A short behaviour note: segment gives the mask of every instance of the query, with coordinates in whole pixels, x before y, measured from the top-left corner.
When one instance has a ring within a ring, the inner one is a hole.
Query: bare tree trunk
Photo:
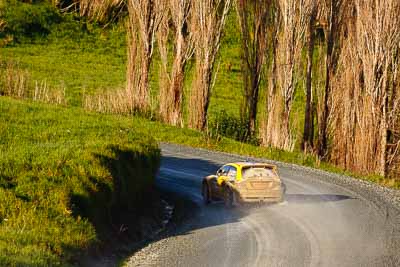
[[[331,78],[332,74],[331,69],[331,56],[328,51],[326,58],[326,79],[324,95],[323,100],[323,108],[321,117],[319,121],[319,125],[318,144],[317,148],[318,150],[318,154],[321,158],[326,156],[327,148],[327,143],[328,139],[327,132],[328,125],[329,109],[329,102],[331,82]],[[329,43],[328,46],[330,46]]]
[[[262,124],[261,135],[262,145],[267,146],[274,143],[275,136],[273,131],[268,130],[272,129],[273,125],[275,125],[278,123],[274,120],[279,116],[275,114],[278,109],[274,106],[279,102],[276,98],[277,94],[277,80],[278,76],[277,71],[277,40],[278,23],[279,19],[274,6],[273,12],[274,16],[274,26],[272,34],[272,65],[270,73],[270,77],[268,87],[266,100],[267,108],[267,121]]]
[[[307,49],[308,47],[307,56],[307,61],[306,84],[306,97],[305,118],[303,134],[303,140],[301,146],[302,150],[307,151],[313,148],[314,130],[314,123],[313,104],[312,81],[313,61],[315,38],[315,26],[318,9],[316,2],[314,2],[312,8],[308,23],[308,32]]]
[[[393,177],[400,181],[400,73],[399,66],[396,67],[396,64],[399,60],[400,51],[400,47],[398,47],[396,52],[394,52],[393,63],[392,63],[390,87],[391,89],[388,95],[388,106],[387,119],[388,123],[387,140],[387,158],[386,162],[387,166],[386,170],[388,176]]]
[[[195,77],[193,83],[189,104],[189,127],[201,130],[205,129],[207,122],[207,112],[209,104],[211,87],[213,87],[213,81],[212,77],[216,56],[220,46],[220,41],[223,29],[231,4],[231,0],[206,0],[202,1],[195,1],[192,11],[192,18],[191,29],[193,34],[194,40],[196,62],[195,67]]]
[[[171,96],[173,96],[168,99],[171,99],[171,106],[172,110],[169,113],[167,121],[172,125],[179,126],[183,127],[182,112],[182,101],[183,97],[184,77],[184,71],[186,63],[183,59],[181,48],[178,48],[176,57],[173,65],[170,89]],[[182,40],[177,41],[182,43]]]
[[[163,82],[160,86],[160,114],[162,119],[169,124],[177,126],[183,126],[182,111],[182,104],[186,63],[192,55],[192,36],[188,31],[188,19],[192,1],[182,0],[169,0],[169,8],[171,12],[171,18],[174,28],[174,35],[175,39],[174,46],[174,51],[172,69],[169,73],[167,69],[168,61],[168,55],[162,56],[164,65],[161,80],[168,80]],[[158,38],[165,41],[159,43],[159,47],[167,53],[168,31],[163,31]],[[167,22],[164,27],[169,27],[168,22],[169,16]]]
[[[207,112],[209,104],[210,98],[210,94],[212,78],[212,70],[210,65],[207,61],[203,64],[200,64],[200,62],[196,62],[196,66],[195,66],[197,70],[196,74],[196,78],[191,94],[190,105],[191,109],[190,110],[189,127],[200,130],[204,130],[207,125]],[[197,90],[201,88],[203,90]]]
[[[400,20],[398,16],[400,9],[400,3],[395,0],[385,0],[373,2],[366,0],[354,0],[355,20],[351,25],[354,31],[349,31],[344,52],[347,53],[341,57],[339,72],[333,84],[345,92],[333,92],[334,107],[332,128],[333,134],[333,145],[332,157],[337,164],[351,170],[366,174],[379,174],[386,177],[390,169],[395,169],[392,164],[398,160],[400,152],[397,148],[391,151],[390,146],[397,147],[397,144],[389,144],[389,132],[396,128],[398,117],[398,106],[399,100],[393,92],[392,86],[396,86],[398,77],[397,73],[400,65],[400,60],[397,55],[400,48]],[[350,135],[352,141],[346,146],[342,145],[344,139],[348,140]],[[350,117],[346,114],[355,114]],[[342,108],[347,106],[347,110]]]
[[[244,136],[244,140],[254,134],[256,126],[258,99],[262,68],[264,64],[266,55],[267,41],[266,39],[267,33],[268,16],[271,11],[271,1],[267,0],[258,0],[254,1],[250,0],[238,0],[237,7],[242,36],[242,69],[244,84],[244,103],[242,109],[242,116],[247,124],[247,136]]]
[[[129,15],[128,30],[128,56],[127,79],[127,95],[130,97],[133,111],[146,112],[150,110],[150,94],[149,75],[152,58],[155,39],[155,35],[165,12],[165,0],[128,0],[128,11]]]
[[[270,92],[276,93],[268,99],[269,103],[273,102],[270,107],[268,121],[266,145],[275,147],[280,149],[293,150],[295,142],[292,132],[290,120],[293,100],[297,83],[296,82],[295,75],[301,54],[303,38],[307,23],[307,19],[311,11],[311,6],[309,1],[285,0],[279,0],[278,5],[280,16],[280,23],[278,24],[276,48],[274,61],[274,65],[276,77],[272,86],[277,88],[270,88]]]
[[[323,0],[323,7],[326,12],[326,16],[327,28],[325,32],[327,45],[325,66],[326,70],[326,77],[322,113],[320,116],[319,122],[318,139],[317,152],[320,157],[324,157],[327,155],[328,139],[328,121],[330,113],[329,106],[329,101],[331,93],[331,81],[336,71],[337,62],[339,58],[341,46],[340,42],[344,38],[341,35],[344,22],[344,15],[350,10],[347,10],[347,5],[349,0]]]
[[[381,138],[380,143],[380,150],[379,155],[380,153],[379,166],[378,172],[381,176],[386,177],[388,168],[387,163],[387,155],[388,157],[387,150],[388,133],[387,112],[387,95],[385,95],[384,100],[383,100],[385,104],[382,107],[382,115],[380,129],[380,134]]]

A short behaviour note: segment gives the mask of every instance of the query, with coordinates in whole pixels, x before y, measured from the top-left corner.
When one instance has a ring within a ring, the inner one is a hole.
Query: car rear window
[[[268,177],[266,178],[272,177],[270,178],[275,177],[275,174],[273,170],[265,167],[247,167],[249,168],[244,168],[242,171],[242,179],[246,179],[254,177]]]

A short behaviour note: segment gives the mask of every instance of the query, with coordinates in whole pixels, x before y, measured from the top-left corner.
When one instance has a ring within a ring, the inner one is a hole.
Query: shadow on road
[[[346,200],[351,199],[355,199],[352,197],[344,195],[332,194],[286,194],[285,196],[285,200],[290,203],[311,203],[330,202],[334,202]]]

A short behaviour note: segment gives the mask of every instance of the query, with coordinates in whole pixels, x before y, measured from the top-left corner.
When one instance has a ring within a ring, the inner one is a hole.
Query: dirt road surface
[[[400,266],[400,196],[399,191],[387,189],[351,178],[287,164],[278,163],[279,173],[287,187],[285,201],[280,204],[255,207],[241,207],[230,210],[225,208],[223,203],[216,203],[206,206],[202,203],[201,190],[202,177],[214,173],[223,163],[244,160],[244,157],[166,144],[162,144],[162,164],[157,182],[159,187],[198,204],[199,208],[195,215],[180,226],[175,233],[149,244],[132,256],[127,262],[128,266],[294,266]],[[249,159],[257,162],[262,159]]]

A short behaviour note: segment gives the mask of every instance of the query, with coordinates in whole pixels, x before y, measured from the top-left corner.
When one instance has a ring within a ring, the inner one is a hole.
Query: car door
[[[229,169],[227,176],[228,177],[228,181],[235,182],[237,178],[237,168],[234,166],[230,166]]]
[[[218,170],[216,174],[217,178],[212,180],[211,183],[211,185],[212,195],[217,197],[219,198],[223,197],[223,193],[221,185],[227,178],[227,177],[229,170],[229,166],[227,165],[225,165]]]

